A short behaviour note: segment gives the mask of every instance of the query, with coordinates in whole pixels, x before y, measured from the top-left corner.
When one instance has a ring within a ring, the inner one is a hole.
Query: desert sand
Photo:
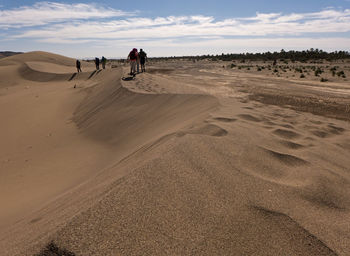
[[[0,255],[83,255],[345,255],[350,255],[350,79],[327,74],[327,82],[321,82],[311,74],[303,78],[292,68],[280,67],[284,71],[274,72],[262,63],[250,63],[245,67],[223,62],[198,61],[194,62],[185,60],[148,62],[146,73],[138,74],[134,80],[123,80],[129,70],[128,66],[116,63],[96,72],[92,63],[82,62],[83,73],[75,74],[75,59],[44,52],[31,52],[0,59]],[[350,77],[349,63],[337,63]],[[265,66],[263,70],[257,71],[256,65]]]

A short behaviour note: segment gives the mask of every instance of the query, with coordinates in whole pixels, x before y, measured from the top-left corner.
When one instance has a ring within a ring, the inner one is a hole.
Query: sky
[[[350,0],[296,0],[292,1],[274,0],[214,0],[179,0],[173,1],[147,0],[121,1],[117,0],[81,1],[72,0],[62,1],[36,1],[0,0],[0,51],[46,51],[76,58],[89,58],[102,55],[111,58],[126,57],[132,48],[143,48],[151,57],[253,52],[289,50],[304,50],[312,48],[328,51],[344,50],[350,52]]]

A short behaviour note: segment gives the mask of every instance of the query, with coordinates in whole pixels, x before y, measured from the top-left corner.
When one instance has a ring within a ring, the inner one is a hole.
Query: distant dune
[[[0,241],[1,255],[195,255],[350,255],[349,223],[350,219],[350,127],[347,117],[346,106],[350,105],[350,86],[342,77],[330,83],[272,75],[266,67],[263,72],[228,68],[230,62],[154,61],[147,63],[146,72],[137,75],[135,79],[128,77],[129,67],[118,62],[108,63],[107,69],[96,71],[93,63],[82,61],[82,73],[76,73],[75,59],[45,52],[32,52],[8,57],[0,60],[0,180]],[[252,67],[259,64],[247,63]]]

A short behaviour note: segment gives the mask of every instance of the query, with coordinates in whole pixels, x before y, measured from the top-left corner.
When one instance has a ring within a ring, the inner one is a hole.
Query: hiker
[[[102,68],[105,69],[105,67],[107,59],[103,56],[102,57],[101,61],[102,63]]]
[[[99,65],[100,63],[99,58],[96,57],[95,60],[96,70],[99,70]]]
[[[141,72],[146,72],[145,67],[145,63],[147,58],[147,54],[142,50],[144,49],[140,49],[139,57],[141,66]]]
[[[137,65],[137,73],[141,73],[139,72],[140,62],[140,57],[138,51],[137,54],[138,52]]]
[[[136,76],[134,75],[136,75],[136,67],[138,56],[137,50],[135,47],[129,54],[127,58],[129,61],[130,59],[130,75]]]
[[[79,60],[76,60],[76,66],[78,74],[80,72],[82,72],[81,68],[81,64]]]

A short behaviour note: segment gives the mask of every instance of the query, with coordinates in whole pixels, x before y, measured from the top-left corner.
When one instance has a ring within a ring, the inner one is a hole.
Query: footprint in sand
[[[208,124],[197,128],[195,128],[182,132],[185,134],[194,134],[211,136],[218,137],[226,136],[229,133],[225,130],[220,127],[212,124]]]
[[[330,136],[331,135],[327,132],[320,130],[312,130],[311,133],[316,136],[320,138],[325,138]]]
[[[335,135],[339,135],[345,132],[345,129],[341,127],[338,127],[332,124],[329,124],[328,127],[328,131],[333,134]]]
[[[295,143],[291,141],[283,140],[281,140],[280,143],[281,144],[284,146],[289,149],[293,149],[295,150],[300,149],[306,147],[300,144],[296,143]]]
[[[293,129],[295,128],[291,125],[287,124],[284,124],[279,126],[289,129]]]
[[[288,166],[300,166],[309,164],[310,163],[298,157],[288,154],[286,154],[282,153],[267,149],[262,147],[263,150],[267,153],[273,158],[284,164]]]
[[[260,122],[262,121],[258,118],[248,114],[241,114],[237,116],[241,117],[239,118],[249,121],[256,122]]]
[[[289,130],[281,129],[275,129],[277,130],[273,131],[274,134],[279,136],[280,137],[287,139],[291,139],[300,137],[300,135],[299,134]]]
[[[216,118],[213,119],[221,122],[224,122],[229,123],[234,122],[238,119],[231,118],[218,117]]]

